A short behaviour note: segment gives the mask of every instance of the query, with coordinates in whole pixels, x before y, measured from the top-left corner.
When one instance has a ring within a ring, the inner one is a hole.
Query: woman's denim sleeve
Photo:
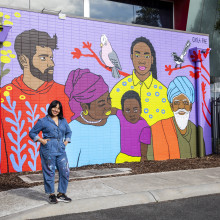
[[[31,129],[29,133],[29,137],[34,141],[36,142],[40,137],[38,135],[40,131],[41,131],[43,127],[42,128],[42,123],[41,119],[39,119],[32,129]]]
[[[66,126],[65,139],[65,141],[68,141],[68,143],[71,143],[71,140],[72,132],[69,126],[69,125],[65,119]]]

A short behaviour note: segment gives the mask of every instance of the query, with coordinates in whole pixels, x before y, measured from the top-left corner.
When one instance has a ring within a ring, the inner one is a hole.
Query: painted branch
[[[205,119],[209,126],[211,127],[211,125],[206,116],[204,110],[204,103],[202,103],[202,112]]]
[[[203,95],[203,101],[206,108],[209,114],[211,115],[211,113],[207,106],[205,99],[205,95]]]
[[[201,64],[202,70],[203,68],[210,78],[210,74],[205,67],[201,61]],[[209,84],[210,84],[210,83],[209,82]]]
[[[112,68],[108,67],[104,64],[103,64],[99,58],[95,53],[90,47],[88,47],[89,51],[94,55],[91,57],[94,57],[100,65],[104,68],[109,71],[112,71]],[[120,75],[125,76],[125,77],[131,75],[127,73],[120,70],[118,70]]]
[[[179,68],[174,68],[170,70],[169,71],[168,75],[171,75],[174,70],[183,69],[189,67],[191,67],[196,70],[197,68],[200,72],[200,68],[199,67],[195,67],[191,65],[187,65],[185,66],[180,67],[182,68],[177,67]]]
[[[207,79],[202,73],[201,75],[206,81],[210,86],[210,83]]]
[[[211,113],[207,106],[205,98],[206,91],[205,90],[206,84],[203,82],[201,83],[202,89],[203,102],[206,108],[210,115],[211,115]]]

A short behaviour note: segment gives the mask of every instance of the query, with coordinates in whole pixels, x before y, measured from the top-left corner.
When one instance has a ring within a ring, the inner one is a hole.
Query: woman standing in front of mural
[[[77,69],[69,74],[65,87],[65,92],[69,98],[69,104],[71,109],[75,114],[72,118],[73,122],[68,123],[74,135],[72,138],[72,145],[67,147],[67,154],[70,166],[71,167],[77,167],[86,165],[108,163],[115,163],[116,158],[120,151],[120,125],[119,120],[116,115],[109,116],[111,113],[111,100],[109,94],[109,87],[103,80],[102,76],[91,73],[89,69]]]
[[[71,135],[72,133],[66,120],[63,116],[63,110],[62,105],[59,101],[55,100],[51,102],[51,103],[48,109],[48,115],[43,118],[38,120],[34,127],[30,130],[29,134],[30,138],[41,143],[40,150],[41,161],[44,179],[44,183],[45,191],[49,196],[49,202],[53,204],[57,203],[57,201],[69,202],[72,200],[65,195],[67,189],[69,178],[69,168],[68,161],[65,150],[66,145],[71,142]],[[55,167],[56,166],[59,172],[59,179],[58,194],[56,198],[54,191]],[[43,134],[43,138],[40,138],[38,135],[41,130]]]

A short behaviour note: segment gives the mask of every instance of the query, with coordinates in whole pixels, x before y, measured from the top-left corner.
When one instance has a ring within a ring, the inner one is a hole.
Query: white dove
[[[112,68],[112,76],[115,78],[120,78],[120,73],[119,75],[118,69],[122,69],[117,55],[115,51],[113,50],[111,45],[109,41],[108,40],[107,36],[104,34],[102,34],[101,39],[101,46],[100,57],[103,63],[107,66]]]

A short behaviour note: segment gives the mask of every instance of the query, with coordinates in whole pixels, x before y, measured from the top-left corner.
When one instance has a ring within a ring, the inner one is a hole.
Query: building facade
[[[166,2],[156,1],[146,6],[139,5],[135,13],[134,6],[129,2],[125,3],[112,1],[106,1],[105,5],[117,4],[121,11],[127,9],[132,11],[129,20],[126,12],[125,18],[131,22],[124,23],[124,20],[117,22],[96,18],[87,18],[68,15],[56,8],[49,9],[45,7],[40,10],[11,8],[6,6],[0,8],[0,16],[3,27],[0,37],[3,39],[4,27],[10,26],[5,39],[1,42],[1,173],[41,170],[41,166],[39,152],[40,144],[31,140],[27,135],[38,119],[47,116],[47,108],[52,100],[57,99],[63,103],[65,115],[73,132],[72,142],[67,146],[66,150],[71,168],[87,165],[106,163],[136,162],[144,160],[164,160],[169,159],[192,158],[212,154],[211,139],[210,91],[210,58],[209,35],[183,32],[187,25],[187,17],[167,13],[180,9],[181,5],[173,7],[175,2]],[[83,5],[79,2],[77,14],[82,12],[91,17],[93,13],[102,17],[103,11],[94,13],[92,6],[99,1],[90,1]],[[147,11],[149,16],[145,17]]]

